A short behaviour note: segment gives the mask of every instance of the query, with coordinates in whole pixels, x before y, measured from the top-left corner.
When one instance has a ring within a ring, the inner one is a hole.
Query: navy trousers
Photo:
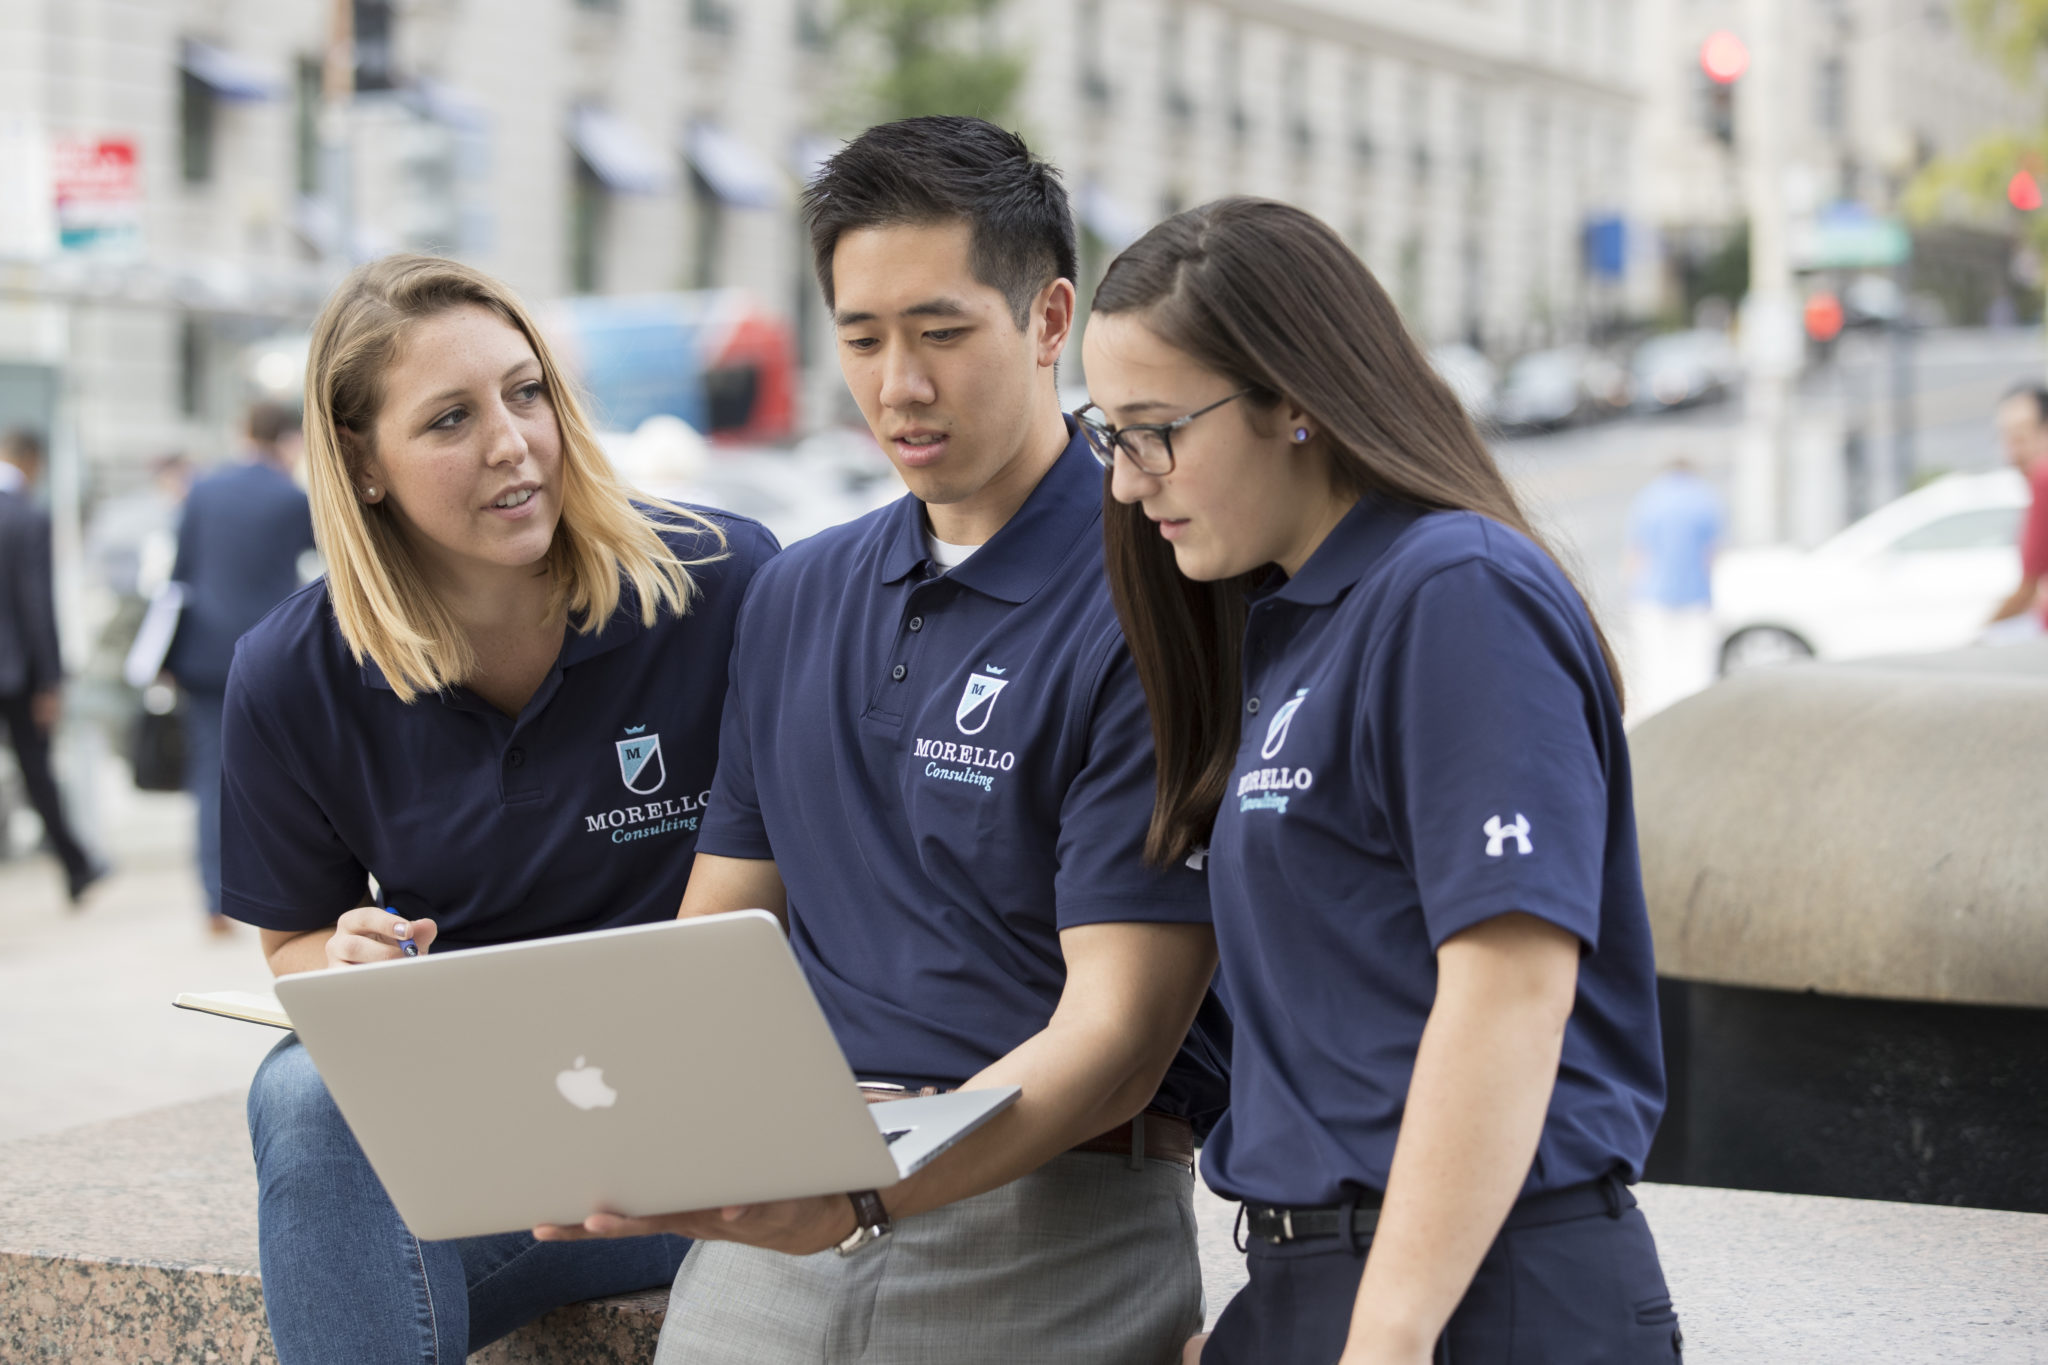
[[[1447,1329],[1435,1358],[1442,1365],[1667,1365],[1681,1358],[1682,1337],[1648,1224],[1626,1194],[1613,1211],[1506,1229],[1489,1250]],[[1371,1238],[1324,1237],[1276,1245],[1254,1239],[1247,1252],[1248,1284],[1226,1305],[1202,1354],[1202,1365],[1334,1365],[1342,1353]]]

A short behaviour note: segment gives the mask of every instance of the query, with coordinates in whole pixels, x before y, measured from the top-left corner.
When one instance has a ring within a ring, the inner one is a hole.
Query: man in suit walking
[[[229,922],[222,914],[220,860],[221,724],[229,668],[238,639],[300,586],[299,560],[314,545],[308,499],[291,477],[298,450],[298,423],[289,409],[258,402],[246,414],[244,459],[199,480],[187,495],[171,578],[185,589],[179,624],[164,665],[185,695],[186,785],[198,804],[198,859],[213,931],[229,932]]]
[[[88,887],[106,871],[88,855],[71,830],[50,765],[50,737],[60,716],[62,672],[53,593],[50,519],[30,498],[45,461],[42,439],[22,428],[0,437],[0,718],[8,729],[31,803],[43,820],[50,844],[64,867],[70,900],[77,905]]]

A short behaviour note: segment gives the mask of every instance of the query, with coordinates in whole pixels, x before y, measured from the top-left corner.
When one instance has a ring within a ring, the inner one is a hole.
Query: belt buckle
[[[1277,1234],[1269,1234],[1265,1239],[1272,1245],[1277,1246],[1294,1239],[1294,1232],[1291,1219],[1292,1211],[1291,1207],[1273,1211],[1269,1206],[1269,1214],[1276,1211],[1280,1213],[1281,1231]]]

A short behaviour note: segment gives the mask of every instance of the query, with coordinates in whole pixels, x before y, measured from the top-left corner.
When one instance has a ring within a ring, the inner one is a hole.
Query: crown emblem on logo
[[[631,736],[642,734],[648,728],[644,725],[639,726],[625,727],[624,732],[626,735]]]

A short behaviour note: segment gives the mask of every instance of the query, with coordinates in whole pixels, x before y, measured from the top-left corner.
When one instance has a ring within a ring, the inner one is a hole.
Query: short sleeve
[[[1125,922],[1207,923],[1211,920],[1205,875],[1181,862],[1162,870],[1146,864],[1142,853],[1155,799],[1156,766],[1148,710],[1134,664],[1119,634],[1104,659],[1087,721],[1085,761],[1069,786],[1060,811],[1055,882],[1056,920],[1059,930],[1090,923]]]
[[[239,651],[229,673],[223,718],[221,837],[223,911],[231,917],[264,929],[302,931],[325,927],[361,902],[369,884],[366,869],[345,846],[323,810],[283,756],[289,754],[288,737],[266,716]]]
[[[1360,727],[1396,845],[1409,862],[1433,949],[1466,928],[1506,913],[1523,911],[1573,933],[1591,950],[1598,949],[1608,808],[1606,769],[1598,739],[1602,686],[1593,669],[1605,669],[1577,603],[1561,600],[1569,585],[1539,585],[1492,562],[1475,559],[1440,570],[1419,587],[1368,659]]]
[[[717,766],[696,851],[722,857],[766,860],[774,857],[760,808],[746,701],[750,694],[747,649],[749,607],[755,599],[751,591],[740,609],[728,664],[728,686],[721,717]]]

